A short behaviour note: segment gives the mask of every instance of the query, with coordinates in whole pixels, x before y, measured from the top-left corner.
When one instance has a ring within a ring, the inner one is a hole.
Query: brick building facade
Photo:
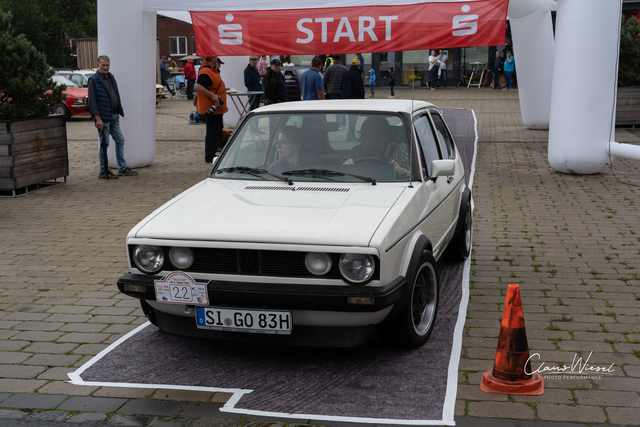
[[[159,15],[157,17],[157,35],[159,47],[159,57],[165,56],[176,62],[185,55],[195,55],[195,39],[192,24]]]

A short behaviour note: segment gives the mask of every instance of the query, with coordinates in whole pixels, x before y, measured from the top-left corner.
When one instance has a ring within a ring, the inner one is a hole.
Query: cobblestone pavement
[[[547,131],[531,131],[522,125],[517,91],[449,88],[435,91],[397,89],[397,97],[429,100],[441,106],[474,109],[478,120],[479,141],[474,191],[476,206],[470,301],[460,366],[456,421],[459,426],[559,426],[613,424],[638,426],[640,415],[640,227],[638,188],[624,183],[640,184],[640,161],[616,160],[613,169],[593,176],[573,176],[556,173],[547,165]],[[146,320],[136,301],[118,293],[115,282],[127,269],[124,247],[126,232],[148,213],[206,176],[208,166],[203,160],[204,125],[189,125],[187,117],[193,107],[186,99],[164,99],[157,107],[157,155],[152,165],[140,169],[140,175],[108,181],[98,179],[96,131],[91,120],[74,117],[68,124],[70,175],[67,182],[14,199],[0,199],[0,425],[92,424],[174,426],[268,426],[278,422],[247,416],[235,418],[217,411],[230,395],[219,393],[80,386],[66,384],[66,373],[75,370],[107,346]],[[483,371],[492,367],[507,283],[520,283],[530,351],[548,366],[571,364],[575,354],[586,358],[592,352],[590,365],[612,367],[613,374],[547,378],[544,396],[530,397],[481,393],[478,385]],[[637,131],[616,130],[618,142],[640,143]],[[385,99],[388,93],[381,87],[376,97]]]

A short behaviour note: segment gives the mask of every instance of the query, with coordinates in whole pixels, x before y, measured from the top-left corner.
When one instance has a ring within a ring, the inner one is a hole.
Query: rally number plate
[[[207,287],[205,283],[197,283],[189,274],[182,272],[174,272],[160,280],[155,280],[154,283],[156,296],[156,300],[161,303],[185,304],[196,305],[208,305],[208,300]]]
[[[234,309],[218,307],[196,307],[196,319],[197,327],[201,329],[219,330],[235,332],[249,332],[254,333],[287,335],[291,334],[292,324],[291,314],[289,311],[269,310],[245,309]]]

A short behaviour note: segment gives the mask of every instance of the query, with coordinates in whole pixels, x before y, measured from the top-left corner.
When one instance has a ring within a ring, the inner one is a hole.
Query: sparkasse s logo
[[[477,30],[478,20],[478,15],[474,14],[468,14],[466,15],[458,15],[454,16],[453,21],[453,30],[452,32],[453,36],[464,36],[476,34]],[[469,5],[463,5],[461,9],[463,13],[468,13],[471,9]]]
[[[220,42],[220,44],[227,45],[241,45],[243,41],[242,28],[242,24],[223,24],[218,26],[218,30]],[[234,18],[233,14],[228,13],[225,18],[227,22],[231,22]]]

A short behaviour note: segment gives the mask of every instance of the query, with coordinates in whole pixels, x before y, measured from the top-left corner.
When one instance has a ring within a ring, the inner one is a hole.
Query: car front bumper
[[[250,282],[237,282],[212,280],[199,282],[206,283],[209,302],[211,306],[220,305],[234,307],[341,312],[374,313],[403,302],[406,280],[402,275],[384,286],[323,286],[303,284],[281,284]],[[118,289],[125,294],[135,298],[156,301],[154,281],[163,277],[132,274],[127,273],[117,281]]]
[[[71,115],[86,115],[90,114],[88,107],[88,105],[84,104],[72,104],[71,106],[70,104],[70,109]]]

